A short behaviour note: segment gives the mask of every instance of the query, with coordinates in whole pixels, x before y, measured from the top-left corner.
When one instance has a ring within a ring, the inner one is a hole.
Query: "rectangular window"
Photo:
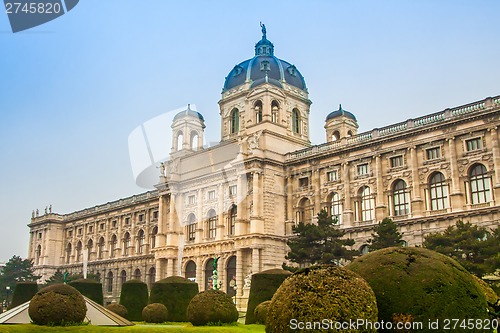
[[[403,167],[403,156],[395,156],[390,158],[390,164],[391,168]]]
[[[125,219],[125,225],[129,225],[130,221],[130,218],[128,217],[126,218]]]
[[[215,190],[211,190],[213,191],[209,191],[208,194],[208,199],[211,200],[215,200],[216,196],[215,195]]]
[[[153,219],[158,219],[159,213],[158,211],[154,211],[153,214]]]
[[[82,228],[79,228],[78,231],[78,235],[82,235]]]
[[[233,185],[229,187],[229,194],[232,196],[236,196],[237,194],[237,185]]]
[[[74,231],[70,230],[68,232],[68,237],[72,237],[73,232]]]
[[[93,226],[89,226],[88,228],[88,232],[91,233],[93,232]]]
[[[338,171],[336,170],[332,171],[327,172],[327,180],[328,182],[337,181],[338,179]]]
[[[188,195],[188,204],[192,204],[191,205],[196,203],[196,197],[194,195],[190,195],[189,197]]]
[[[434,147],[426,150],[426,156],[427,160],[431,160],[440,158],[441,156],[441,151],[440,147]]]
[[[299,178],[299,187],[307,187],[309,184],[309,178],[307,177],[302,177],[304,178]]]
[[[366,162],[365,164],[361,164],[357,166],[357,174],[360,175],[367,175],[368,173],[368,165]]]
[[[466,150],[469,151],[473,151],[478,150],[482,148],[481,139],[482,138],[474,138],[472,139],[466,140]]]
[[[193,241],[195,240],[196,230],[196,223],[192,223],[188,225],[188,239],[189,241]]]
[[[139,216],[138,214],[138,218],[139,222],[145,221],[144,220],[144,214],[140,214]]]
[[[42,239],[42,232],[39,232],[38,235],[38,239]]]
[[[100,230],[104,230],[105,226],[104,222],[103,224],[102,222],[100,225]]]
[[[115,228],[117,227],[117,222],[118,221],[114,220],[112,222],[112,227]]]

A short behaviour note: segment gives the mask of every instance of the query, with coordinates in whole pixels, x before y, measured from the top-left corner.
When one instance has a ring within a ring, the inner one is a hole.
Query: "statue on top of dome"
[[[265,23],[264,25],[261,21],[260,24],[260,25],[262,29],[263,39],[266,39],[266,30]]]

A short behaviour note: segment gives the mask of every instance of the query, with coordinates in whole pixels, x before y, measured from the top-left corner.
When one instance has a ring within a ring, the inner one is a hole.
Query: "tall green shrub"
[[[90,279],[79,279],[68,283],[73,287],[78,290],[81,294],[87,297],[97,303],[103,306],[103,297],[102,284],[96,280]]]
[[[38,286],[36,282],[18,282],[15,287],[12,302],[8,309],[13,308],[26,302],[31,300],[34,295],[38,292]]]
[[[259,273],[253,274],[251,280],[251,284],[246,317],[245,324],[252,324],[256,323],[256,319],[254,315],[254,311],[257,306],[264,301],[271,300],[275,292],[286,278],[291,275],[291,272],[280,269],[271,269]]]
[[[167,307],[170,321],[183,322],[188,321],[186,312],[189,304],[193,297],[199,293],[198,284],[180,276],[172,276],[156,282],[152,285],[149,303],[161,303]]]
[[[143,282],[139,280],[135,280],[130,280],[123,283],[120,298],[120,304],[126,307],[128,314],[127,319],[133,321],[142,321],[142,309],[148,305],[148,290],[147,285]]]

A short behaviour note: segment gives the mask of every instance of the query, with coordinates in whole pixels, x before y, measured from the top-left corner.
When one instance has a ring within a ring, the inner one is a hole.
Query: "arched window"
[[[360,254],[367,254],[369,252],[369,248],[367,244],[363,244],[359,249]]]
[[[331,141],[336,141],[340,139],[340,132],[338,130],[334,130],[336,131],[333,131],[331,137]]]
[[[213,267],[214,259],[212,258],[206,262],[204,271],[205,275],[205,290],[213,289]]]
[[[191,137],[190,142],[191,148],[193,151],[197,151],[198,147],[198,143],[199,137],[197,132],[193,131],[192,133],[191,131]]]
[[[77,244],[76,249],[76,262],[78,262],[82,261],[82,243],[80,240]]]
[[[138,233],[138,252],[139,254],[143,254],[144,252],[145,234],[143,230],[141,228]]]
[[[99,240],[98,245],[98,259],[103,259],[104,254],[104,250],[105,242],[103,237],[102,236]]]
[[[306,224],[312,222],[312,218],[314,214],[313,209],[313,208],[309,199],[307,198],[302,198],[299,202],[298,206],[297,215],[297,222],[301,222]]]
[[[341,224],[342,222],[342,211],[343,209],[341,200],[340,195],[336,192],[332,192],[329,197],[329,201],[330,215],[335,218],[336,218],[337,222],[337,224]]]
[[[127,274],[125,270],[122,270],[120,276],[121,283],[123,286],[123,283],[125,283],[127,279]]]
[[[110,245],[110,256],[112,259],[115,255],[117,243],[117,237],[114,233],[111,238]]]
[[[133,279],[141,280],[141,273],[140,269],[136,269],[134,272]]]
[[[292,110],[292,129],[293,133],[295,133],[299,134],[300,132],[300,115],[299,110],[295,108],[295,109]]]
[[[193,261],[191,260],[187,262],[185,270],[185,278],[191,281],[196,282],[196,263]]]
[[[127,232],[126,232],[123,239],[123,254],[126,255],[124,256],[129,255],[130,239],[130,234]]]
[[[406,182],[400,179],[394,182],[393,187],[393,194],[394,216],[400,216],[409,214],[409,202],[408,193],[407,189]]]
[[[232,205],[229,212],[229,235],[235,235],[235,227],[237,215],[237,207],[236,205]]]
[[[279,121],[279,103],[275,100],[273,100],[271,104],[271,119],[273,123],[278,123]]]
[[[151,240],[151,248],[155,248],[156,244],[156,236],[158,233],[158,227],[156,226],[152,229]]]
[[[194,214],[190,214],[188,218],[187,235],[188,236],[187,240],[190,241],[195,241],[196,235],[196,218]]]
[[[347,137],[351,137],[353,135],[351,130],[348,130],[347,135]]]
[[[177,134],[177,145],[176,150],[179,151],[183,149],[183,140],[184,142],[183,136],[183,132],[181,131],[180,130]]]
[[[72,246],[71,243],[68,243],[66,249],[66,263],[69,264],[70,262],[71,254],[72,250]]]
[[[236,256],[231,256],[226,265],[226,292],[229,296],[234,297],[236,294]]]
[[[87,243],[87,258],[89,261],[93,259],[92,257],[91,259],[91,255],[93,251],[93,240],[91,239],[89,239]]]
[[[38,245],[36,251],[36,265],[39,265],[40,263],[41,249],[41,245]]]
[[[107,276],[107,291],[108,293],[112,293],[113,291],[113,273],[110,271]]]
[[[262,122],[262,103],[259,99],[254,105],[255,115],[255,123],[259,123]]]
[[[448,191],[444,175],[440,172],[436,172],[431,175],[429,182],[430,204],[431,210],[437,210],[446,209],[448,206]]]
[[[230,128],[230,132],[231,134],[238,133],[239,131],[239,110],[236,108],[232,110],[230,118],[231,125]]]
[[[374,200],[372,197],[371,191],[370,187],[366,186],[362,186],[364,187],[361,187],[358,193],[360,198],[361,208],[359,216],[359,220],[364,221],[369,221],[373,220],[374,216]]]
[[[148,283],[150,288],[150,290],[153,285],[155,281],[156,275],[156,271],[155,267],[151,267],[149,270],[149,276]]]
[[[490,180],[488,176],[486,168],[481,164],[476,164],[471,167],[469,174],[470,184],[470,188],[471,204],[477,204],[489,202],[491,197],[491,193]]]

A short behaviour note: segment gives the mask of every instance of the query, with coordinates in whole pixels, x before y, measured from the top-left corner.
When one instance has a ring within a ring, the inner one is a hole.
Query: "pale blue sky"
[[[499,1],[424,0],[420,1],[257,1],[247,2],[221,1],[178,1],[82,0],[71,12],[44,25],[16,34],[11,33],[6,14],[0,11],[0,262],[16,254],[26,257],[31,210],[52,204],[55,212],[66,213],[142,192],[134,183],[128,156],[127,137],[133,129],[147,120],[188,103],[194,103],[206,119],[208,140],[219,140],[220,126],[217,104],[225,77],[236,64],[253,56],[255,43],[261,38],[259,21],[266,23],[268,39],[274,43],[276,56],[296,65],[306,79],[311,99],[311,130],[313,143],[324,142],[324,117],[340,104],[356,115],[362,131],[500,94],[500,29],[497,18],[500,8]]]

